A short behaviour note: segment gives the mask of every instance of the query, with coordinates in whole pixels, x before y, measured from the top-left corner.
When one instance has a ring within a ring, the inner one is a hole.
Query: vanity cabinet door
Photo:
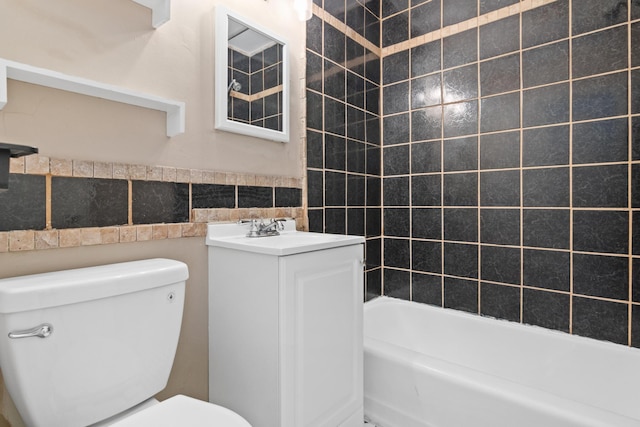
[[[280,331],[282,414],[282,427],[326,427],[349,426],[353,419],[359,419],[358,426],[362,425],[363,384],[362,351],[363,263],[363,246],[359,244],[350,246],[280,257]]]

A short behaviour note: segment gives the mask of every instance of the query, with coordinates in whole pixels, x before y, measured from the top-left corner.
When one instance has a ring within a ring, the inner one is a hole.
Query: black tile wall
[[[415,38],[447,26],[520,3],[516,0],[465,0],[399,1],[380,1],[380,47],[394,53],[383,53],[381,72],[376,75],[365,66],[364,83],[381,89],[381,133],[373,144],[366,139],[365,223],[371,250],[383,255],[368,272],[368,299],[380,293],[640,347],[640,288],[640,212],[640,144],[640,62],[640,23],[627,21],[640,19],[637,3],[612,0],[557,1],[421,44]],[[324,198],[342,197],[339,189],[330,197],[322,179],[327,157],[321,158],[322,135],[310,134],[309,161],[310,191],[326,190],[321,196],[309,194],[321,213]],[[324,89],[314,81],[308,87],[316,102]],[[351,157],[358,163],[356,150],[347,150],[347,166]],[[317,68],[318,58],[312,52],[310,64]],[[371,162],[381,161],[382,168],[372,169]],[[317,53],[318,40],[308,48]],[[379,143],[383,150],[369,153]]]
[[[40,176],[17,174],[9,174],[9,185],[10,191],[0,192],[0,231],[23,230],[34,229],[39,230],[45,228],[46,223],[45,176]]]
[[[189,185],[180,183],[149,181],[132,181],[132,216],[134,224],[168,223],[187,222],[189,219]]]
[[[122,180],[87,178],[52,177],[51,190],[51,217],[52,227],[60,229],[64,228],[97,227],[128,224],[128,184],[126,180]],[[154,187],[148,189],[149,193],[140,206],[134,202],[134,213],[141,213],[136,208],[142,208],[145,214],[154,215],[151,210],[162,207],[154,203],[163,196],[163,188]],[[185,211],[188,211],[188,197]],[[153,221],[157,222],[171,222],[169,221]],[[137,223],[144,223],[142,220]]]

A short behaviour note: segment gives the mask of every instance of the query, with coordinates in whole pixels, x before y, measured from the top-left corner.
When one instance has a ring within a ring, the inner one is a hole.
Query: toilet
[[[6,387],[26,425],[30,427],[176,427],[250,427],[249,423],[233,411],[211,403],[180,395],[159,402],[152,397],[165,388],[171,371],[180,333],[188,268],[184,263],[166,259],[144,260],[4,279],[0,280],[0,364]]]

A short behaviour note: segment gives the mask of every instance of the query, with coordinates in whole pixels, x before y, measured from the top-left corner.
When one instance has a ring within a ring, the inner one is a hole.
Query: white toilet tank
[[[86,426],[110,417],[143,401],[165,388],[172,366],[180,332],[188,267],[183,263],[165,258],[138,261],[11,278],[0,280],[0,365],[6,386],[24,421],[30,427],[75,427]],[[46,338],[34,337],[18,338],[21,334],[43,325],[50,325],[51,333]]]

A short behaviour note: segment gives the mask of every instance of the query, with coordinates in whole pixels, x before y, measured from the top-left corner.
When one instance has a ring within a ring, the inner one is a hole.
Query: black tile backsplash
[[[45,181],[45,177],[41,176],[18,174],[9,174],[9,191],[0,192],[0,231],[21,230],[33,229],[38,230],[44,229],[46,224],[46,215],[45,208],[46,204]],[[72,197],[72,194],[67,197]]]
[[[168,223],[185,222],[189,221],[189,185],[180,183],[149,181],[132,181],[132,215],[134,224]]]
[[[201,184],[192,184],[192,208],[234,208],[236,204],[236,191],[235,186],[231,185]]]
[[[337,109],[325,100],[324,125],[321,112],[312,112],[310,128],[325,131],[324,138],[313,133],[307,150],[309,174],[309,203],[336,199],[346,207],[363,200],[342,201],[340,188],[332,196],[321,180],[327,157],[327,134],[347,136],[345,174],[365,175],[365,210],[365,234],[373,252],[384,255],[367,268],[367,298],[380,293],[640,347],[640,304],[640,282],[640,214],[631,210],[640,208],[640,164],[640,138],[640,76],[639,23],[628,24],[628,5],[632,21],[640,18],[640,10],[635,3],[612,0],[560,0],[459,32],[450,26],[443,36],[422,44],[416,37],[504,8],[525,6],[516,0],[403,0],[399,2],[382,1],[381,38],[368,40],[382,48],[382,62],[367,49],[364,70],[346,72],[346,106],[335,120],[326,120]],[[365,111],[365,141],[341,131],[342,116],[361,121],[349,108]],[[338,100],[343,88],[337,82],[327,89],[315,81],[307,86],[317,106],[325,95]],[[348,61],[356,63],[362,49],[347,36]],[[359,230],[360,211],[335,215]],[[360,181],[346,178],[347,196],[363,189]],[[350,139],[365,144],[365,169],[361,169],[361,150],[349,146]],[[353,76],[364,79],[364,108],[359,93],[362,86]],[[318,67],[318,56],[311,52],[308,66]],[[361,35],[357,18],[350,27]],[[321,222],[320,214],[314,213],[314,222]],[[318,41],[313,41],[312,51],[317,52]],[[327,57],[333,64],[341,61]]]
[[[52,227],[60,229],[65,228],[98,227],[128,224],[128,184],[126,180],[61,177],[52,177],[51,188],[51,217]],[[133,203],[134,222],[139,223],[146,223],[142,220],[136,221],[134,219],[151,218],[159,214],[153,211],[163,207],[167,207],[177,214],[183,206],[182,201],[182,193],[166,186],[159,185],[146,188],[147,192],[144,197],[134,198]],[[188,185],[187,187],[185,213],[188,219]],[[175,202],[170,207],[164,204],[165,200],[171,200],[175,197]],[[151,221],[155,222],[173,222],[171,221]]]

